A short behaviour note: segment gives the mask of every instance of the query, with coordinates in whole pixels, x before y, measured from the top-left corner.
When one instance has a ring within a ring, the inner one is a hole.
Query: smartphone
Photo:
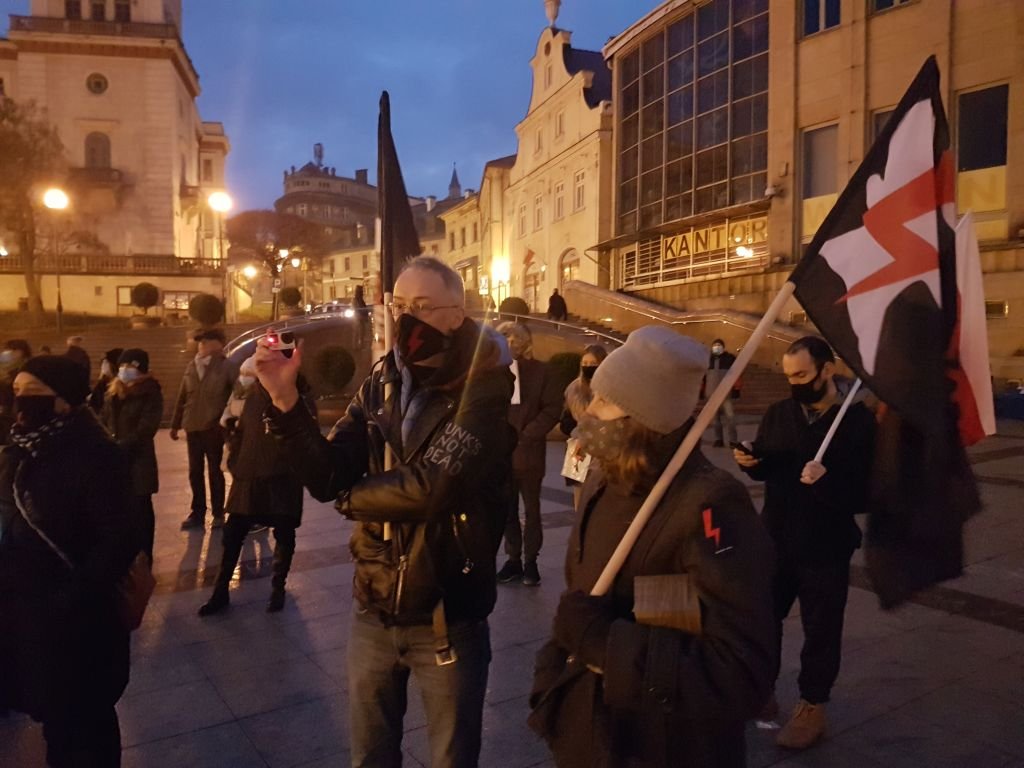
[[[279,351],[287,358],[291,358],[296,347],[296,342],[294,333],[286,331],[279,333],[270,330],[263,338],[268,349]]]
[[[738,450],[743,453],[753,456],[753,452],[751,448],[740,442],[733,442],[729,444],[733,449]]]

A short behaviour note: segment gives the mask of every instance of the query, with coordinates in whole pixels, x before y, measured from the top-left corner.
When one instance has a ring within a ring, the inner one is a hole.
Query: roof
[[[603,56],[600,52],[576,49],[566,44],[563,48],[564,63],[570,77],[582,71],[592,72],[593,76],[590,88],[585,90],[585,97],[589,107],[594,108],[603,101],[611,101],[612,91],[612,74]]]
[[[491,160],[485,163],[485,167],[506,168],[512,168],[515,164],[517,157],[517,153],[509,155]]]
[[[453,166],[453,171],[449,186],[449,188],[461,186],[459,180],[457,173],[457,169]]]

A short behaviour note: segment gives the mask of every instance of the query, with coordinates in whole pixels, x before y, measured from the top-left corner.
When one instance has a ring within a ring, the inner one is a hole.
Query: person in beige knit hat
[[[770,586],[775,550],[741,482],[712,464],[697,449],[691,454],[657,506],[606,597],[589,595],[615,547],[690,427],[709,353],[703,345],[664,326],[639,328],[596,369],[592,384],[594,399],[575,431],[583,449],[598,459],[586,478],[566,558],[567,589],[556,611],[551,639],[538,653],[530,703],[534,710],[529,724],[547,740],[559,768],[587,765],[627,765],[648,768],[677,766],[683,754],[688,765],[712,768],[739,768],[745,765],[745,721],[755,715],[769,696],[775,640]]]

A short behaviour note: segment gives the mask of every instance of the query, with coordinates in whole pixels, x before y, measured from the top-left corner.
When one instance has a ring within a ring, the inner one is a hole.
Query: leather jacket
[[[402,397],[412,380],[402,372],[392,352],[377,364],[327,438],[323,438],[302,402],[286,414],[270,406],[266,419],[273,434],[281,441],[285,455],[312,496],[322,501],[336,499],[338,511],[357,522],[349,544],[355,564],[353,593],[360,606],[390,625],[429,624],[436,604],[443,598],[447,622],[482,620],[489,615],[496,601],[495,562],[512,493],[511,456],[516,441],[507,417],[513,387],[508,350],[500,336],[468,320],[457,330],[445,364],[430,379]],[[384,470],[385,445],[394,449],[394,468]],[[384,523],[391,523],[391,539],[384,539]],[[385,385],[391,385],[391,396],[385,399]]]

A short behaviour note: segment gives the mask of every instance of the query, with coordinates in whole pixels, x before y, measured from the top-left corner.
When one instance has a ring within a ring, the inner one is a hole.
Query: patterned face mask
[[[600,460],[608,460],[619,456],[624,449],[628,438],[628,417],[623,417],[611,420],[602,420],[585,413],[579,420],[577,426],[572,435],[580,441],[580,449],[586,453]]]

